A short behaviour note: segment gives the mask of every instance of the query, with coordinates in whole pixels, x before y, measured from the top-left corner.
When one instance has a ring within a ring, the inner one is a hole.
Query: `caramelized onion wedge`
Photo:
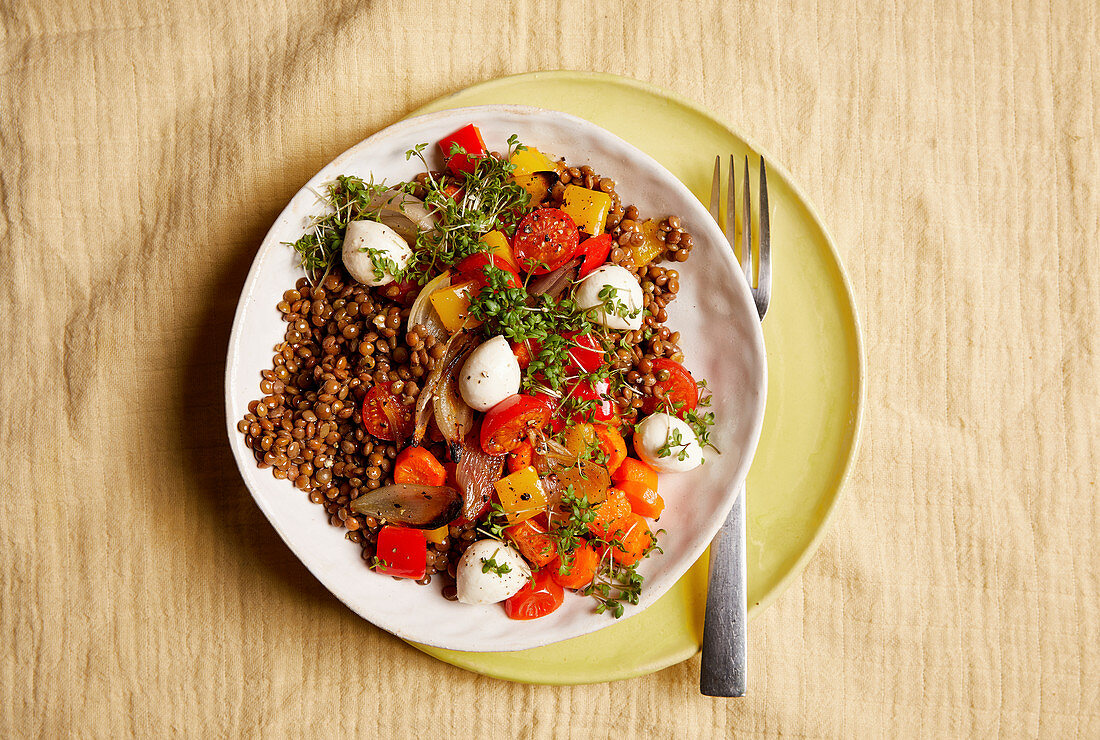
[[[433,486],[402,484],[394,484],[367,492],[350,502],[350,508],[356,513],[383,519],[389,522],[419,529],[434,529],[450,523],[463,511],[463,499],[454,488],[446,486]]]
[[[458,379],[465,360],[474,347],[473,337],[467,334],[461,334],[461,339],[451,344],[447,352],[437,366],[441,371],[434,393],[433,406],[436,424],[446,441],[453,446],[462,442],[472,429],[474,421],[473,411],[461,397],[458,387]]]
[[[534,466],[541,475],[547,475],[576,465],[578,461],[577,455],[552,438],[541,433],[530,434],[529,440],[532,444],[534,453]]]
[[[463,441],[457,463],[455,477],[464,499],[462,514],[465,518],[472,521],[487,507],[494,493],[494,483],[500,479],[506,456],[490,456],[484,452],[475,437],[471,436],[470,440]]]
[[[444,365],[442,361],[463,334],[459,333],[451,337],[444,346],[444,356],[433,367],[426,379],[417,400],[414,422],[414,444],[420,444],[427,430],[427,426],[432,417],[434,395],[440,383]]]
[[[429,209],[422,200],[401,191],[390,189],[372,199],[367,206],[368,211],[379,211],[379,220],[396,232],[413,247],[419,231],[433,231],[436,225]]]
[[[539,278],[532,283],[528,291],[531,296],[546,294],[552,298],[557,299],[567,286],[577,278],[577,269],[582,263],[581,258],[575,258],[561,267],[546,275]]]
[[[421,290],[411,308],[407,323],[410,329],[419,324],[431,335],[441,342],[447,341],[450,336],[439,317],[429,298],[433,293],[450,285],[450,277],[449,273],[443,273],[427,283]]]

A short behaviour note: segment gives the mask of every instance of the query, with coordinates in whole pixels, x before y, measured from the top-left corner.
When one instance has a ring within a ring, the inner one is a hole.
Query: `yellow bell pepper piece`
[[[515,176],[515,182],[530,194],[530,206],[537,206],[541,204],[549,192],[549,185],[547,176],[540,173],[534,173],[532,174]]]
[[[533,517],[546,509],[547,499],[536,471],[533,467],[529,466],[496,481],[494,485],[498,497],[510,524],[521,522]]]
[[[517,178],[537,172],[553,172],[557,169],[548,157],[535,148],[529,147],[515,152],[508,161],[515,166],[512,175]]]
[[[606,219],[611,206],[611,197],[606,193],[572,185],[566,185],[564,192],[564,201],[562,210],[570,216],[580,229],[591,236],[595,236],[603,233],[606,223]]]
[[[466,282],[436,291],[431,294],[429,298],[446,329],[450,332],[456,332],[464,326],[468,328],[479,326],[482,322],[469,317],[470,293],[474,283]]]
[[[425,531],[425,535],[427,540],[435,544],[441,544],[444,538],[448,537],[449,531],[449,525],[444,525],[436,529]]]
[[[643,223],[641,229],[644,240],[642,245],[631,248],[631,258],[636,268],[647,265],[659,256],[666,248],[666,244],[657,238],[658,222],[651,218]]]
[[[512,252],[509,242],[504,233],[498,230],[494,230],[482,235],[478,241],[490,247],[492,254],[504,260],[518,272],[520,271],[520,267]]]

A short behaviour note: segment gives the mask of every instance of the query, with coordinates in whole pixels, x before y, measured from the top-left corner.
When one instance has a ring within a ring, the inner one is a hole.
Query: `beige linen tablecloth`
[[[1095,2],[720,3],[716,2],[471,2],[6,2],[0,3],[0,201],[3,491],[0,513],[0,735],[166,736],[307,735],[376,737],[723,736],[1100,737],[1100,513],[1096,485],[1100,403],[1097,345],[1100,291],[1097,117],[1100,104],[1098,7]],[[867,410],[860,458],[825,542],[800,579],[753,624],[751,697],[727,702],[697,695],[698,658],[648,677],[612,684],[561,688],[508,684],[441,664],[364,622],[327,593],[294,558],[262,517],[237,475],[224,438],[222,372],[230,321],[249,262],[277,212],[310,175],[345,148],[435,97],[503,74],[554,68],[611,71],[674,89],[739,127],[786,164],[833,231],[860,306],[867,356]]]

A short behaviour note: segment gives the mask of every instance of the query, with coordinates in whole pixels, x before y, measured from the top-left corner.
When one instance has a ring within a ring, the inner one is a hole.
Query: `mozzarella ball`
[[[467,548],[457,566],[456,575],[457,597],[460,602],[473,605],[498,603],[514,595],[527,583],[531,573],[529,565],[516,550],[499,540],[485,539],[474,543]]]
[[[634,444],[636,452],[643,461],[660,472],[686,472],[699,466],[702,462],[702,450],[690,425],[677,417],[664,413],[654,413],[647,417],[636,427],[634,435]],[[662,450],[666,451],[665,456],[661,455]]]
[[[595,314],[596,321],[607,328],[619,330],[639,330],[643,324],[643,294],[640,284],[631,272],[619,265],[603,265],[592,272],[578,285],[574,297],[578,306],[583,309],[600,308]],[[600,295],[607,288],[611,288],[609,298],[606,302]],[[611,310],[607,312],[607,304],[610,304]]]
[[[398,271],[407,265],[412,255],[412,251],[407,242],[390,227],[379,222],[368,220],[360,220],[348,224],[343,245],[342,256],[345,267],[353,279],[367,286],[382,286],[395,281],[394,265]],[[375,257],[390,261],[395,264],[376,264]]]
[[[496,336],[479,345],[468,357],[459,376],[459,390],[462,397],[471,408],[483,412],[488,410],[504,399],[519,392],[521,379],[521,370],[507,340],[502,336]]]

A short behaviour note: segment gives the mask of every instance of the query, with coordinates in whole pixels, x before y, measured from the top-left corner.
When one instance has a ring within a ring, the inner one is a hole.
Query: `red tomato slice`
[[[587,239],[579,245],[579,250],[585,253],[585,257],[579,271],[579,278],[583,278],[597,268],[606,263],[613,244],[613,237],[609,234],[603,234]]]
[[[584,401],[595,402],[584,410],[573,415],[574,420],[583,421],[591,420],[601,422],[608,421],[615,418],[615,405],[610,395],[610,383],[606,380],[598,380],[594,384],[587,381],[579,381],[573,385],[569,392],[570,397]]]
[[[695,409],[699,400],[698,386],[689,371],[679,363],[667,358],[658,358],[652,362],[654,375],[659,375],[663,369],[668,372],[668,379],[658,380],[655,387],[661,387],[665,392],[665,399],[671,402],[671,407],[676,415],[682,418],[687,412]],[[647,396],[644,401],[642,411],[647,414],[670,408],[664,399],[659,399],[653,396]]]
[[[552,579],[551,568],[546,568],[534,574],[533,581],[528,583],[517,593],[505,601],[505,608],[507,617],[518,620],[528,620],[543,617],[555,611],[560,607],[564,600],[564,589]]]
[[[427,549],[426,536],[423,530],[386,525],[379,531],[376,544],[376,556],[382,562],[375,568],[378,573],[404,578],[419,579],[423,578],[426,572],[426,557]]]
[[[452,171],[458,173],[471,173],[476,170],[478,158],[484,158],[488,153],[479,130],[475,125],[469,124],[440,140],[439,147],[447,162],[447,167]],[[465,153],[451,154],[452,148],[456,143]]]
[[[454,269],[459,277],[475,283],[476,290],[480,290],[489,284],[485,268],[490,265],[505,271],[509,276],[508,287],[523,287],[518,273],[508,262],[501,257],[487,252],[481,252],[467,256],[454,265]]]
[[[500,455],[510,452],[526,439],[528,430],[543,428],[550,419],[552,407],[545,399],[523,394],[514,394],[491,408],[486,414],[482,422],[480,434],[480,443],[484,452],[490,455]]]
[[[515,258],[526,271],[536,274],[545,274],[557,269],[574,257],[577,251],[579,240],[579,231],[573,219],[562,210],[551,208],[540,208],[526,215],[518,224],[512,247]]]
[[[402,404],[387,388],[381,385],[374,385],[364,397],[361,414],[364,428],[372,436],[385,441],[398,441],[407,437],[412,431],[412,411]]]

